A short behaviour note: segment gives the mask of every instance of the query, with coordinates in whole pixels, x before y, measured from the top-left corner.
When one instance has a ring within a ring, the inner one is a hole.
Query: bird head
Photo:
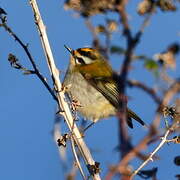
[[[69,51],[71,55],[70,64],[74,67],[74,71],[78,71],[82,74],[87,76],[87,75],[91,77],[108,77],[112,75],[112,69],[108,62],[105,59],[98,50],[91,48],[79,48],[75,50],[73,50],[70,48],[66,46],[64,47]]]

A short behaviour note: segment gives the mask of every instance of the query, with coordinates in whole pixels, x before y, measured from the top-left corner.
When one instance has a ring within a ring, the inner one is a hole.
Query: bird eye
[[[84,60],[82,59],[84,58],[76,57],[76,62],[79,64],[85,64]]]

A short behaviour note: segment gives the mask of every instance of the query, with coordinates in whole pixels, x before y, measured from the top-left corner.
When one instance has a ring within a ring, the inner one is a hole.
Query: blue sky
[[[59,157],[58,151],[51,134],[54,123],[54,114],[56,111],[56,104],[52,98],[37,77],[33,76],[24,76],[21,72],[10,67],[7,58],[9,53],[15,54],[24,66],[31,68],[30,64],[25,54],[20,46],[0,27],[0,67],[1,95],[0,111],[1,115],[0,126],[0,140],[1,144],[0,153],[0,179],[9,180],[13,178],[20,180],[56,180],[63,179],[65,171],[62,168],[62,162]],[[86,27],[82,18],[75,17],[73,11],[65,11],[63,8],[63,1],[47,1],[39,0],[39,4],[43,19],[46,25],[47,30],[50,42],[58,68],[62,71],[62,77],[66,69],[69,58],[69,54],[64,47],[65,44],[75,49],[84,46],[91,45],[92,37],[90,32]],[[0,0],[0,6],[6,10],[8,14],[8,23],[13,30],[24,42],[29,44],[29,49],[42,73],[50,80],[47,66],[35,24],[34,24],[32,11],[28,2],[24,1],[20,1]],[[172,13],[161,13],[159,10],[156,15],[152,17],[150,24],[146,29],[141,41],[135,52],[141,54],[146,54],[151,57],[156,53],[166,49],[166,46],[174,42],[179,42],[180,34],[179,11]],[[107,172],[107,167],[112,164],[118,162],[119,154],[114,151],[118,141],[117,134],[117,121],[115,117],[96,124],[93,128],[89,129],[85,139],[89,147],[92,149],[95,160],[101,163],[102,173],[102,178]],[[159,167],[158,179],[163,179],[165,175],[167,179],[175,179],[173,176],[179,172],[179,168],[173,164],[173,157],[179,154],[180,146],[172,144],[163,147],[158,154],[162,159],[149,164],[145,169],[157,166]],[[129,105],[145,122],[150,123],[153,119],[156,106],[149,96],[137,89],[128,89],[128,94],[131,98]],[[134,62],[133,69],[128,77],[144,82],[151,87],[155,83],[155,79],[150,72],[144,70],[141,62]],[[143,19],[136,14],[135,0],[128,5],[128,10],[130,17],[130,23],[135,33]],[[133,143],[136,144],[146,133],[147,131],[134,122],[134,130],[129,130],[130,137],[133,137]],[[114,68],[118,70],[123,58],[113,54],[111,61]],[[113,37],[111,44],[124,45],[124,39],[120,34],[116,33]],[[179,76],[180,61],[178,55],[178,59],[176,71],[169,71],[174,78]],[[100,15],[93,18],[93,23],[96,24],[103,22],[104,17]],[[70,146],[68,146],[68,164],[73,159],[72,155],[70,155]],[[135,160],[133,164],[136,169],[140,162]],[[108,17],[117,17],[111,13]],[[149,149],[145,152],[150,152],[155,146]],[[164,127],[163,121],[161,126]],[[139,177],[134,178],[139,180]]]

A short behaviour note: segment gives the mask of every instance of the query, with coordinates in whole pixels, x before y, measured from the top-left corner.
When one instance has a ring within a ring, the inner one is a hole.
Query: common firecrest
[[[79,106],[76,107],[78,112],[87,119],[91,120],[95,123],[99,120],[107,117],[116,115],[118,106],[119,105],[118,100],[119,92],[118,88],[117,77],[109,64],[101,54],[98,50],[90,48],[80,48],[76,50],[72,50],[72,49],[65,46],[71,54],[69,66],[66,73],[63,84],[64,87],[68,87],[66,92],[70,98],[78,102]],[[140,124],[145,125],[145,124],[134,112],[127,108],[127,123],[129,127],[133,128],[132,118],[139,122]]]

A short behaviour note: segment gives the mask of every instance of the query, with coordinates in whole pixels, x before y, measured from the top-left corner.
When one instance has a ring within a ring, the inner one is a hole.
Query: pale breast
[[[115,109],[103,95],[98,91],[90,84],[87,82],[81,74],[76,72],[77,73],[72,76],[73,75],[66,75],[64,82],[64,85],[69,88],[68,89],[67,91],[71,98],[72,98],[80,103],[81,107],[77,108],[78,111],[85,117],[90,120],[96,121],[102,118],[109,117],[107,116],[115,115]]]

